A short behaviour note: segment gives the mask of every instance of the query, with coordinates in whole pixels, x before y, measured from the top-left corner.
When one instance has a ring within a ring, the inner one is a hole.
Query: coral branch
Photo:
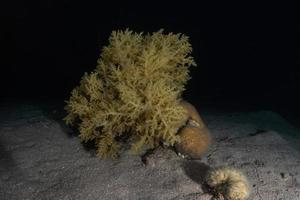
[[[117,157],[119,142],[115,139],[123,134],[129,134],[133,139],[133,149],[136,153],[144,146],[156,147],[161,142],[166,142],[173,145],[180,140],[176,133],[176,128],[182,126],[187,121],[187,115],[186,111],[180,104],[181,94],[188,79],[188,67],[196,65],[193,59],[190,55],[192,49],[187,37],[181,34],[164,34],[162,30],[151,34],[135,33],[132,31],[127,30],[125,31],[113,31],[109,39],[109,44],[103,48],[100,57],[97,62],[97,67],[93,72],[84,74],[79,86],[73,90],[65,108],[69,114],[65,117],[66,123],[72,125],[79,123],[80,138],[83,141],[95,140],[98,149],[97,152],[100,157]]]

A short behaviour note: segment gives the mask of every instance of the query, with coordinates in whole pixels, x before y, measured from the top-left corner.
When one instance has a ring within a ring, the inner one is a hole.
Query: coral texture
[[[175,144],[176,151],[181,155],[188,158],[193,159],[200,159],[207,151],[211,144],[212,139],[210,133],[208,129],[205,125],[202,119],[196,109],[193,105],[186,101],[182,100],[180,104],[187,111],[188,115],[188,120],[186,126],[180,129],[179,128],[178,136],[179,134],[181,140],[180,142]]]
[[[246,178],[240,171],[226,167],[221,167],[213,169],[208,173],[206,181],[209,186],[213,189],[215,193],[219,198],[223,198],[227,200],[244,200],[248,198],[250,194],[250,189],[249,184]]]
[[[190,125],[187,125],[179,131],[179,135],[181,139],[180,143],[176,143],[175,145],[177,152],[184,156],[185,157],[192,159],[200,159],[207,151],[211,143],[211,139],[209,131],[206,127],[202,128],[195,127]]]
[[[201,128],[205,127],[205,125],[196,108],[190,103],[184,100],[183,99],[180,103],[180,105],[186,109],[188,113],[189,119],[190,119],[197,123],[197,127]]]
[[[192,49],[187,36],[180,34],[164,34],[162,30],[151,34],[135,33],[126,29],[126,31],[113,31],[109,39],[109,44],[103,48],[96,68],[92,73],[87,73],[83,76],[79,86],[73,90],[65,108],[69,114],[65,117],[66,123],[70,125],[78,125],[81,140],[85,142],[92,140],[96,143],[98,155],[103,158],[108,157],[117,157],[120,146],[120,138],[130,138],[128,141],[132,142],[131,150],[137,154],[144,147],[154,148],[161,142],[166,142],[172,145],[180,141],[180,137],[176,134],[177,128],[185,124],[187,119],[187,114],[185,109],[180,105],[181,95],[185,88],[185,84],[189,78],[188,71],[188,67],[196,65],[190,54]]]

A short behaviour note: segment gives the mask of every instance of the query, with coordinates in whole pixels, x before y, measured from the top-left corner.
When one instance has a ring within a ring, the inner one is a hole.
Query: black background
[[[193,47],[193,55],[199,67],[191,68],[192,78],[189,82],[184,97],[192,101],[227,102],[234,104],[247,104],[265,106],[286,107],[292,111],[298,106],[299,80],[300,80],[299,63],[295,56],[298,52],[295,48],[295,42],[292,37],[294,30],[282,12],[277,10],[272,13],[271,8],[257,9],[253,10],[247,5],[241,6],[237,9],[230,5],[218,5],[211,6],[191,4],[187,2],[165,4],[147,1],[141,1],[137,3],[121,3],[116,1],[111,3],[93,3],[70,1],[12,1],[1,8],[1,46],[2,50],[1,69],[1,98],[12,98],[23,99],[28,98],[67,99],[72,88],[77,85],[84,72],[88,72],[94,69],[102,47],[107,44],[107,40],[112,30],[124,29],[128,28],[135,31],[152,32],[164,28],[165,32],[183,33],[189,36]]]

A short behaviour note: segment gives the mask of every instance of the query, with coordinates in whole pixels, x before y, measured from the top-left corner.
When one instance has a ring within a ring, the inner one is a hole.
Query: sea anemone
[[[206,182],[213,192],[218,198],[229,200],[244,200],[248,198],[250,194],[250,189],[249,184],[246,177],[239,171],[238,170],[227,167],[218,167],[220,168],[215,168],[210,170],[206,178]]]

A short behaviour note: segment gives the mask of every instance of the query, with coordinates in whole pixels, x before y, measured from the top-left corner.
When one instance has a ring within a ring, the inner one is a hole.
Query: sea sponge
[[[211,169],[208,173],[206,179],[206,183],[207,183],[209,187],[213,189],[213,193],[220,198],[222,198],[228,200],[244,200],[248,198],[250,194],[250,189],[248,181],[244,175],[239,171],[238,170],[227,167],[217,167],[219,168]]]
[[[129,138],[126,142],[131,142],[131,152],[139,153],[142,148],[156,148],[162,141],[172,145],[180,141],[180,136],[177,135],[177,129],[185,124],[188,118],[186,110],[180,105],[181,95],[185,88],[185,84],[189,78],[189,67],[196,65],[191,55],[192,48],[188,41],[188,37],[182,34],[164,34],[162,30],[151,34],[135,33],[126,29],[125,31],[113,31],[109,39],[109,44],[103,48],[95,70],[84,75],[78,87],[73,90],[65,108],[68,114],[65,118],[66,123],[78,127],[80,133],[79,137],[84,142],[91,141],[95,141],[97,149],[97,153],[101,158],[110,157],[117,157],[121,144],[125,143],[120,138]]]
[[[180,130],[178,134],[180,137],[180,142],[175,144],[175,147],[177,152],[185,157],[192,159],[200,159],[207,151],[211,143],[211,139],[209,131],[206,127],[200,128],[194,126],[188,125],[187,125]]]
[[[201,128],[205,127],[205,125],[196,108],[190,103],[184,100],[183,99],[180,103],[180,105],[186,109],[188,113],[189,118],[193,120],[197,123],[197,127]]]
[[[187,124],[179,129],[178,134],[180,137],[180,142],[176,143],[175,146],[176,150],[178,154],[191,159],[200,159],[207,151],[211,144],[212,139],[210,133],[208,129],[205,125],[202,119],[194,106],[188,102],[184,100],[183,99],[180,103],[181,106],[187,111],[188,115],[188,119]]]

